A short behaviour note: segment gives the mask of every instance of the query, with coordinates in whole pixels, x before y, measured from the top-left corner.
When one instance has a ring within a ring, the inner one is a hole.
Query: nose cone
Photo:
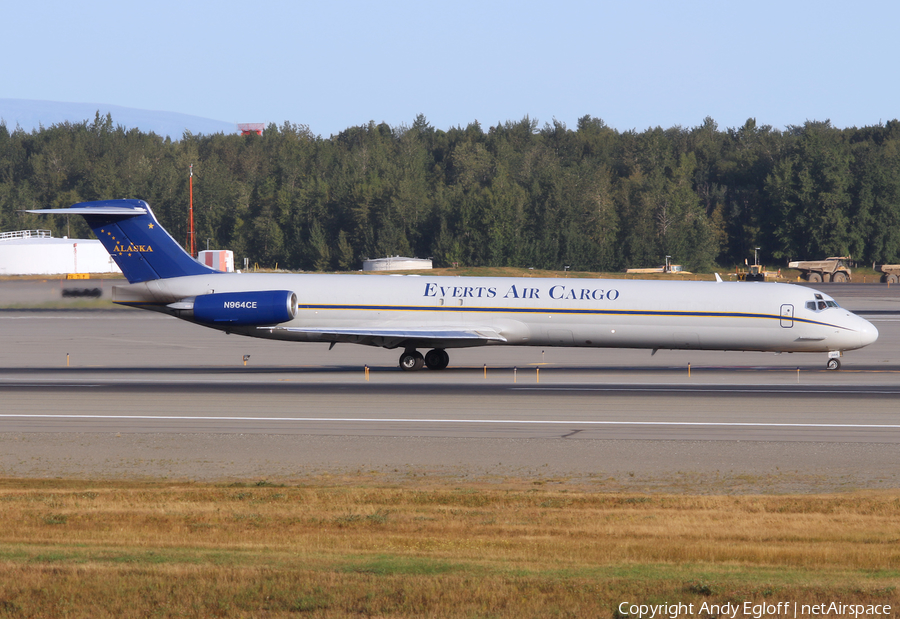
[[[867,346],[873,343],[878,339],[879,333],[876,327],[867,320],[860,318],[862,325],[859,330],[860,340],[860,346],[863,347]]]

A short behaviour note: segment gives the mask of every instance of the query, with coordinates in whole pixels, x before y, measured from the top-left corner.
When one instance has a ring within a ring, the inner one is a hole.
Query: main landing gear
[[[829,370],[839,370],[841,366],[840,360],[836,358],[831,358],[827,361],[826,368]]]
[[[441,370],[446,368],[449,363],[449,354],[443,349],[434,349],[423,355],[414,349],[406,349],[400,357],[399,362],[399,367],[405,371],[421,370],[424,365],[433,370]]]

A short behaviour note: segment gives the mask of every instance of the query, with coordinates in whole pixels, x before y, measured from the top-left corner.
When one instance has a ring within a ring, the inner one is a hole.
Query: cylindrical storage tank
[[[386,271],[409,270],[424,270],[433,268],[431,259],[421,259],[398,256],[365,260],[363,266],[363,271]]]

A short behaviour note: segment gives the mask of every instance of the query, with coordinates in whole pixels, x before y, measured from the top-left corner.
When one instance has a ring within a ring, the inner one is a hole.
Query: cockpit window
[[[822,311],[831,308],[837,308],[841,307],[833,300],[824,300],[820,294],[816,294],[817,301],[809,301],[805,304],[807,309],[813,311]]]

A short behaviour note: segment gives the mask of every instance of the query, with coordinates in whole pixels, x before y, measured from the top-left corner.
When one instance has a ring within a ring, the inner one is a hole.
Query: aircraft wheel
[[[810,273],[808,276],[808,281],[812,283],[818,283],[822,281],[822,277],[821,274],[817,273]]]
[[[399,367],[405,371],[414,371],[422,369],[424,365],[424,358],[417,350],[407,350],[400,356]]]
[[[425,354],[424,363],[429,369],[436,370],[441,370],[446,368],[449,363],[449,355],[444,349],[434,349]]]
[[[833,358],[828,360],[826,367],[829,370],[839,370],[841,366],[840,360],[836,358]]]

